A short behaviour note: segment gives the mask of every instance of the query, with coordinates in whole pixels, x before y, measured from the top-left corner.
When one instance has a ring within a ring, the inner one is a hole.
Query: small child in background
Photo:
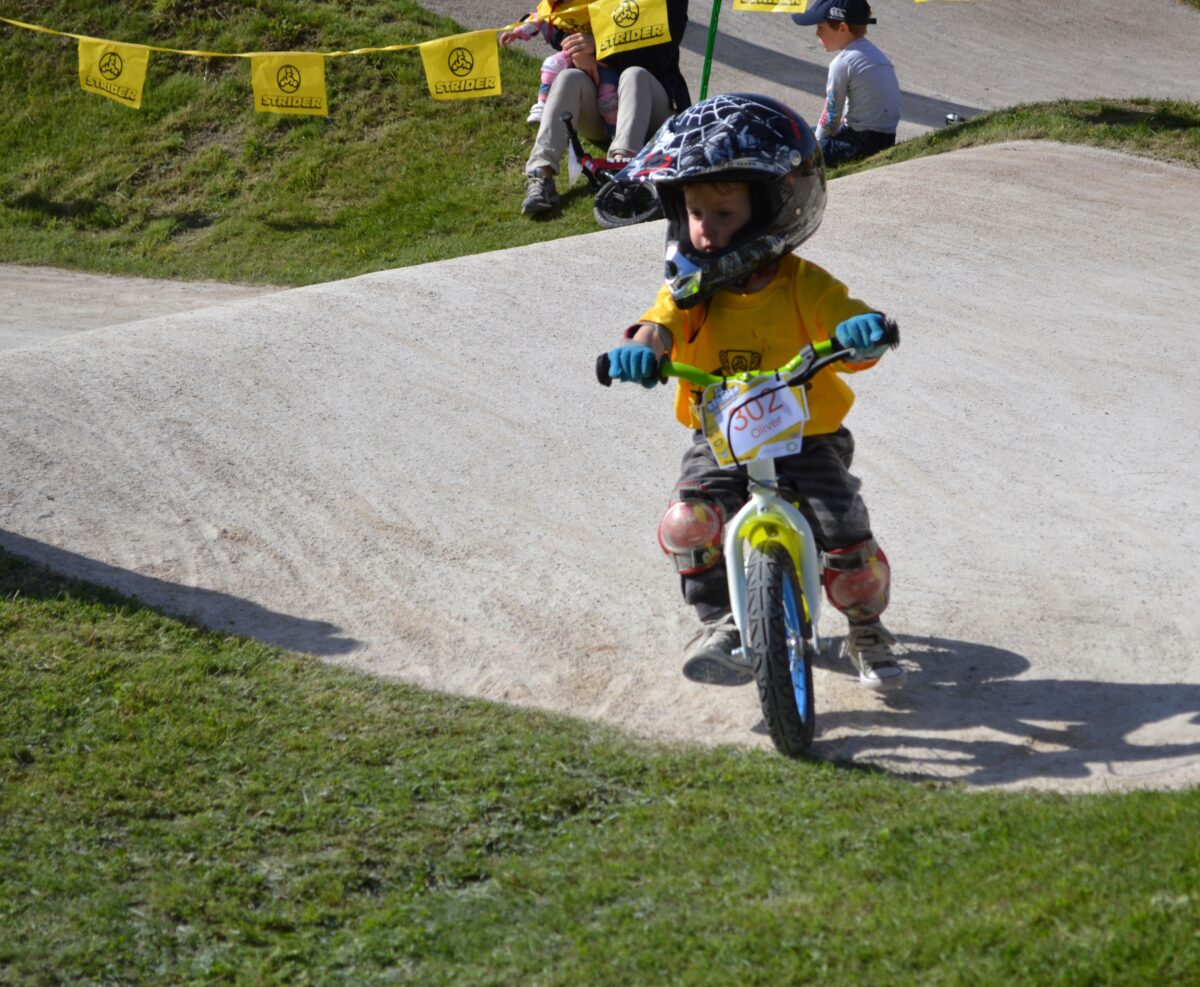
[[[514,40],[529,41],[540,35],[549,42],[548,31],[553,27],[569,32],[581,29],[577,21],[565,22],[555,16],[556,9],[565,6],[569,0],[540,0],[537,8],[526,16],[517,27],[501,32],[498,43],[507,48]],[[554,80],[563,70],[573,67],[572,57],[564,51],[554,51],[542,62],[540,83],[537,97],[529,112],[527,123],[540,123],[543,114],[545,103]],[[599,74],[597,108],[610,133],[615,129],[618,101],[617,84],[619,73],[598,61]]]
[[[894,145],[900,114],[901,95],[894,68],[886,56],[866,38],[867,25],[876,23],[868,0],[813,0],[803,14],[793,14],[794,23],[817,26],[816,36],[825,51],[835,53],[828,74],[825,104],[815,131],[826,164],[831,166],[863,158]]]

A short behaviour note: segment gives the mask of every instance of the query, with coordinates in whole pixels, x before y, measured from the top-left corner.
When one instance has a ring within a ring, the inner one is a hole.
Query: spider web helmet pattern
[[[665,277],[675,302],[682,308],[692,307],[795,249],[819,228],[826,201],[825,176],[821,151],[809,126],[796,112],[770,97],[748,94],[721,94],[696,103],[668,120],[617,178],[622,181],[651,182],[657,190],[668,222]],[[699,252],[690,241],[682,186],[694,182],[727,182],[746,181],[751,191],[752,218],[726,249],[711,253]]]

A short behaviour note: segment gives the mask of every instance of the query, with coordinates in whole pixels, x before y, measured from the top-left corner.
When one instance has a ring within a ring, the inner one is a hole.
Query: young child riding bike
[[[827,198],[821,151],[808,124],[786,105],[760,95],[724,94],[700,102],[669,119],[629,165],[625,176],[654,184],[668,220],[664,283],[655,302],[608,355],[611,378],[654,387],[662,357],[723,375],[780,367],[808,343],[833,338],[857,351],[837,368],[853,373],[873,367],[886,350],[884,315],[849,295],[846,286],[819,267],[791,253],[819,228]],[[849,472],[855,444],[843,421],[855,395],[832,366],[816,375],[807,394],[810,416],[801,453],[776,459],[776,474],[811,525],[821,553],[822,581],[830,602],[850,620],[843,647],[865,687],[882,690],[902,685],[906,672],[897,660],[899,645],[880,620],[889,599],[890,567],[874,538],[858,480]],[[720,468],[700,429],[699,389],[680,379],[673,404],[677,419],[693,433],[668,510],[659,527],[659,543],[676,564],[686,602],[694,607],[703,627],[687,648],[685,668],[692,677],[717,679],[721,668],[740,674],[749,671],[732,614],[722,555],[722,526],[749,498],[745,467]]]

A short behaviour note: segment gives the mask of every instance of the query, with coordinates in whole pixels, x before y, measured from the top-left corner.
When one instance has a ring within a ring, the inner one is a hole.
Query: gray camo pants
[[[801,454],[775,459],[776,469],[782,486],[812,527],[818,548],[822,550],[849,547],[871,537],[869,514],[860,494],[861,481],[849,472],[854,453],[854,441],[850,432],[844,428],[835,433],[806,437]],[[745,468],[724,469],[718,466],[703,433],[697,431],[683,457],[680,480],[701,484],[720,501],[729,520],[749,498]],[[730,602],[724,566],[720,565],[713,570],[681,578],[684,600],[695,608],[700,620],[709,620],[729,610]]]

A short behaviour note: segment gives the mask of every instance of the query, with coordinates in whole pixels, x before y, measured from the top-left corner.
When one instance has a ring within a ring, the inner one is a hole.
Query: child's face
[[[751,198],[748,185],[744,182],[691,184],[684,187],[684,198],[688,221],[689,237],[694,248],[702,252],[716,252],[728,246],[736,234],[749,222],[752,212]]]
[[[853,39],[845,22],[820,21],[816,26],[816,32],[818,40],[825,51],[835,53],[844,49]]]

